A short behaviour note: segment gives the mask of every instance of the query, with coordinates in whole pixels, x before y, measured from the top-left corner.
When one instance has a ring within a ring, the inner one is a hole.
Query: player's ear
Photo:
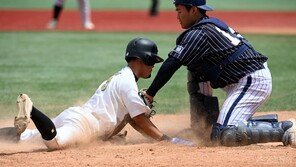
[[[195,16],[198,12],[199,14],[199,9],[195,6],[191,7],[191,11]]]

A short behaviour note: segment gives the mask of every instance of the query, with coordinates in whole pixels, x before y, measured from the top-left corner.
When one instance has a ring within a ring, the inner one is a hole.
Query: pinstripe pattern
[[[264,64],[265,68],[254,72],[247,76],[242,78],[239,83],[226,86],[224,89],[227,93],[227,97],[221,109],[220,114],[218,119],[218,123],[225,125],[237,125],[240,121],[244,121],[249,119],[255,112],[267,99],[270,96],[272,88],[272,82],[271,75],[266,63]],[[252,77],[252,82],[246,91],[243,91],[247,84],[248,77]],[[240,99],[239,97],[242,93],[244,92],[242,97]]]
[[[177,44],[176,48],[171,51],[169,55],[174,57],[178,59],[191,71],[197,71],[196,69],[200,67],[200,65],[206,62],[213,65],[219,65],[221,61],[227,58],[228,56],[236,51],[242,43],[236,41],[239,39],[232,37],[226,32],[211,24],[204,24],[197,28],[192,28],[184,32],[182,40],[177,39]],[[224,85],[235,83],[241,78],[245,76],[250,73],[263,68],[263,63],[267,61],[267,57],[264,56],[254,50],[254,49],[250,48],[240,56],[238,60],[226,66],[218,78],[218,82],[225,83]]]
[[[168,55],[179,59],[191,72],[193,77],[199,79],[199,92],[210,97],[212,94],[211,84],[218,83],[218,87],[223,87],[227,94],[226,99],[221,109],[217,123],[225,126],[230,125],[236,125],[241,121],[248,120],[264,102],[271,95],[272,85],[271,75],[266,63],[267,58],[250,47],[245,51],[234,61],[222,67],[221,73],[219,75],[217,81],[213,81],[207,82],[199,71],[203,64],[208,64],[214,66],[220,65],[222,61],[235,52],[244,44],[239,37],[243,37],[239,33],[235,32],[233,34],[229,34],[229,32],[224,31],[212,24],[204,24],[197,27],[193,26],[181,34],[177,40],[176,46]],[[200,20],[207,18],[209,17],[205,17]]]
[[[252,81],[252,77],[250,76],[247,77],[247,82],[242,91],[232,104],[230,108],[227,112],[225,119],[223,123],[223,126],[226,126],[228,123],[230,117],[234,109],[238,104],[239,102],[243,97],[244,96],[251,85]]]
[[[200,82],[199,85],[199,91],[198,92],[207,96],[212,96],[213,94],[212,89],[210,83],[211,82]]]

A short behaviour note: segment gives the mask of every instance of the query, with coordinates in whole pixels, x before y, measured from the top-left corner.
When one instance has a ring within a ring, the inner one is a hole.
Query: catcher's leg
[[[241,122],[238,126],[224,126],[218,123],[213,126],[211,137],[212,140],[225,146],[240,146],[253,144],[257,143],[276,142],[284,142],[283,137],[286,131],[291,130],[291,128],[295,127],[291,121],[286,121],[278,122],[268,117],[265,119],[258,120],[252,119],[245,123]],[[291,141],[291,135],[287,134],[289,141]],[[291,142],[287,143],[292,144]]]
[[[227,92],[227,96],[224,102],[220,111],[219,117],[217,122],[225,126],[232,125],[237,126],[239,122],[246,121],[250,119],[255,113],[258,108],[267,100],[271,93],[272,89],[272,81],[270,73],[266,65],[265,68],[261,70],[256,71],[240,79],[238,83],[232,84],[225,87],[222,89]]]
[[[212,89],[208,83],[203,83],[205,82],[199,83],[198,83],[197,79],[196,81],[189,70],[188,72],[188,78],[187,89],[189,94],[190,106],[190,112],[191,128],[196,129],[201,127],[206,129],[212,126],[212,124],[216,122],[219,114],[219,108],[218,101],[217,97],[210,96],[212,95]]]

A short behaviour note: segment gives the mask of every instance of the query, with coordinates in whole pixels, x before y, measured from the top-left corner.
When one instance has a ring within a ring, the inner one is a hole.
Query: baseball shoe
[[[51,29],[51,30],[56,28],[57,24],[57,20],[51,20],[47,25],[47,29]]]
[[[92,30],[96,27],[95,26],[92,22],[88,22],[84,23],[83,27],[87,30]]]
[[[285,132],[283,136],[283,143],[285,146],[290,145],[293,147],[296,147],[296,121],[293,117],[292,119],[287,120],[291,122],[292,122],[293,125],[287,130]]]
[[[30,121],[30,117],[33,105],[33,104],[28,95],[24,94],[20,94],[17,98],[17,107],[19,112],[17,116],[15,116],[14,123],[15,128],[17,129],[17,133],[20,135],[23,131],[24,132],[28,125]]]

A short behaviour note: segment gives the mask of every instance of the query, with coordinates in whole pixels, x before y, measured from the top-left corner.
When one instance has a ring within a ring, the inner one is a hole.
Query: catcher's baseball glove
[[[153,109],[154,105],[153,106],[154,100],[152,103],[150,102],[149,101],[145,96],[143,92],[147,90],[148,89],[141,89],[138,93],[141,98],[147,107],[148,106],[150,108],[150,112],[145,114],[147,115],[146,116],[149,118],[156,114],[156,111]]]

